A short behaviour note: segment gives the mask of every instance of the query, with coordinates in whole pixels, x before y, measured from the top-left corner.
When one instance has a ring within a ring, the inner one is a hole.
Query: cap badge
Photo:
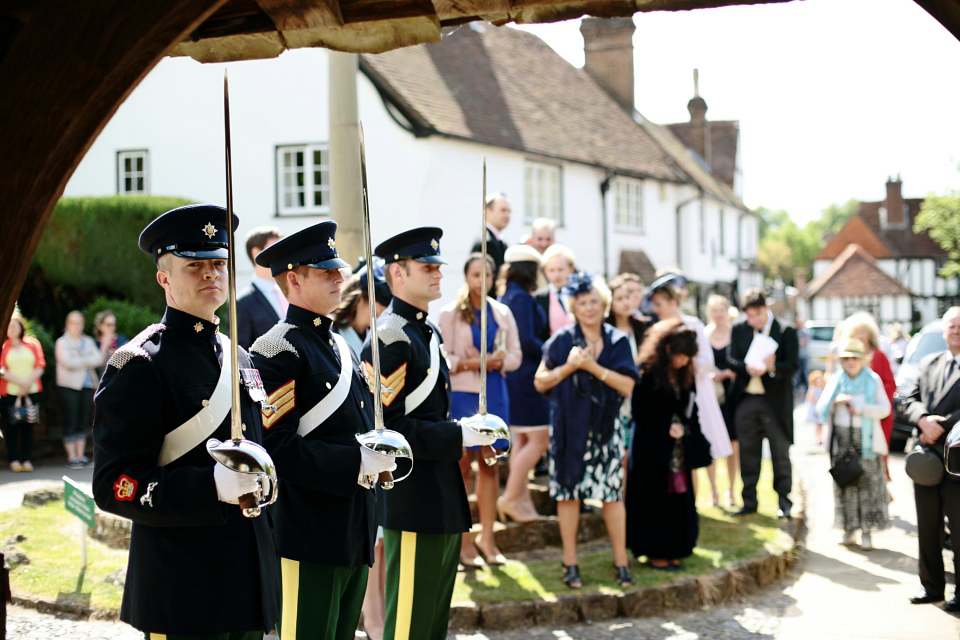
[[[421,320],[423,317],[423,313],[421,312],[417,312],[416,317],[417,320]]]
[[[213,238],[216,233],[216,227],[212,223],[208,222],[202,229],[202,232],[209,238]]]
[[[332,238],[328,238],[327,244],[331,250],[335,250],[336,248],[336,244],[335,240],[331,237]]]
[[[320,317],[316,317],[313,321],[314,326],[319,327],[321,324],[321,319]]]
[[[196,332],[199,333],[203,331],[203,325],[201,322],[197,322],[193,327]]]
[[[430,243],[431,247],[435,250],[437,250],[439,246],[439,244],[437,240],[436,239],[432,239]]]

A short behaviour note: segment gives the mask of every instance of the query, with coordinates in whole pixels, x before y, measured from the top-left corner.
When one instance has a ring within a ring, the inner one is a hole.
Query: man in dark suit
[[[798,365],[798,343],[796,330],[793,325],[777,319],[767,307],[765,295],[758,289],[748,289],[741,298],[740,305],[747,319],[734,325],[727,357],[730,367],[737,373],[731,396],[731,400],[740,447],[743,507],[736,514],[744,515],[756,512],[758,506],[756,489],[761,467],[762,440],[765,436],[769,442],[774,472],[773,486],[778,495],[778,517],[789,519],[792,505],[789,496],[792,486],[792,471],[788,448],[793,442],[793,391],[792,380]],[[766,357],[761,365],[747,364],[745,358],[755,335],[763,333],[778,343],[776,352]]]
[[[960,328],[960,307],[950,307],[943,316],[946,350],[926,357],[920,362],[918,379],[904,401],[904,412],[912,424],[917,426],[920,442],[933,447],[941,457],[947,433],[960,418]],[[916,605],[944,599],[945,580],[942,547],[944,532],[943,514],[949,518],[954,554],[954,575],[960,575],[960,561],[956,550],[960,549],[960,478],[945,473],[942,480],[935,486],[914,485],[917,514],[919,554],[919,575],[923,589],[909,600]],[[949,611],[960,611],[960,601],[955,590],[954,598],[947,602],[944,608]]]
[[[511,215],[511,208],[504,194],[497,192],[488,195],[485,200],[487,228],[487,253],[494,262],[494,282],[504,260],[504,255],[507,245],[500,235],[503,230],[509,223]],[[481,251],[481,242],[478,238],[471,251],[477,252]],[[495,285],[491,282],[491,287]]]
[[[273,227],[257,227],[250,231],[246,238],[246,246],[247,254],[254,266],[255,273],[250,286],[239,293],[237,300],[237,314],[238,342],[241,347],[249,349],[257,338],[264,334],[285,316],[287,305],[286,299],[271,275],[270,269],[258,265],[255,260],[258,254],[281,238],[281,231]]]

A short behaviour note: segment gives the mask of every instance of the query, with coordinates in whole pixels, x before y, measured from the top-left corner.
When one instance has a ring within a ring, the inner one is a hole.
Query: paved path
[[[602,640],[650,638],[660,640],[747,640],[761,636],[783,640],[851,638],[857,640],[913,639],[934,640],[960,638],[960,619],[943,611],[939,605],[910,605],[907,598],[920,588],[916,573],[916,530],[912,486],[903,471],[903,455],[891,456],[893,502],[891,506],[892,529],[874,534],[875,551],[867,552],[838,545],[840,532],[833,528],[833,497],[826,456],[812,443],[812,431],[798,421],[797,444],[793,449],[795,479],[802,480],[808,494],[808,532],[806,557],[782,584],[723,607],[662,617],[612,621],[559,628],[519,629],[515,631],[456,634],[454,640]],[[9,607],[9,638],[44,640],[48,638],[130,640],[143,637],[122,623],[68,621],[17,607]],[[65,472],[77,480],[90,482],[90,470],[66,472],[65,468],[44,467],[26,481],[26,475],[0,471],[0,508],[18,505],[24,489],[35,486],[41,477],[57,481]]]

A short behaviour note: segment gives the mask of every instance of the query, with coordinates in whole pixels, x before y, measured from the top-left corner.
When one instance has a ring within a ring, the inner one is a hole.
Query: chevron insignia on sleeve
[[[381,375],[381,394],[382,402],[385,407],[390,405],[404,387],[407,363],[403,363],[393,373],[388,376]],[[363,362],[364,371],[364,375],[371,393],[373,393],[373,387],[372,366],[367,361]]]
[[[269,429],[278,420],[284,415],[296,406],[295,401],[295,380],[291,379],[268,396],[266,404],[271,405],[276,408],[266,408],[262,409],[262,421],[264,429]]]

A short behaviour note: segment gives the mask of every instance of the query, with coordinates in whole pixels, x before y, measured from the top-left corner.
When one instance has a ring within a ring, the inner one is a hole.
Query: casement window
[[[329,146],[326,142],[315,144],[276,146],[276,177],[277,211],[278,215],[325,215],[330,213],[330,189]]]
[[[145,149],[139,150],[122,150],[117,152],[117,193],[121,195],[134,194],[150,194],[149,167],[149,152]]]

